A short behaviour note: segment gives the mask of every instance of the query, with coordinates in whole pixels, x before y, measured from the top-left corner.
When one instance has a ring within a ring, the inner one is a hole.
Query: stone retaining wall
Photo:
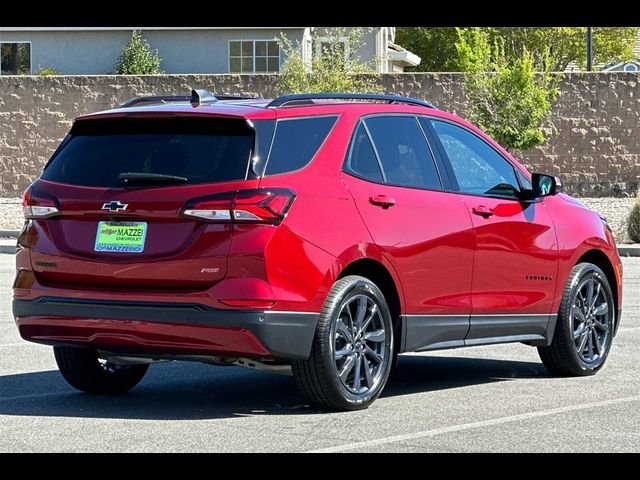
[[[38,175],[42,167],[70,127],[74,116],[110,108],[138,95],[184,93],[194,86],[221,93],[257,95],[267,97],[275,96],[275,77],[268,75],[163,75],[159,76],[110,76],[0,77],[0,197],[18,195]],[[585,196],[628,196],[637,193],[640,174],[640,75],[636,73],[571,73],[565,75],[561,83],[558,101],[549,115],[545,129],[547,140],[544,145],[515,155],[533,170],[561,175],[568,192]],[[431,73],[413,74],[382,74],[380,81],[388,93],[428,99],[440,107],[463,116],[468,103],[461,87],[462,74]]]

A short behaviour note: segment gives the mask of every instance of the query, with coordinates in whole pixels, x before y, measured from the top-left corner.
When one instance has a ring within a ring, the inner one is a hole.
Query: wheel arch
[[[402,318],[403,305],[400,287],[387,267],[379,261],[371,258],[360,258],[349,263],[342,269],[337,278],[339,279],[349,275],[356,275],[364,277],[370,280],[378,286],[382,292],[386,300],[390,310],[394,327],[394,347],[398,352],[403,344],[402,337],[403,333]]]
[[[609,258],[605,253],[597,249],[590,249],[583,253],[577,260],[574,265],[581,263],[590,263],[595,265],[603,271],[610,285],[614,298],[614,303],[616,310],[616,318],[615,329],[617,330],[620,316],[618,283],[614,267]]]

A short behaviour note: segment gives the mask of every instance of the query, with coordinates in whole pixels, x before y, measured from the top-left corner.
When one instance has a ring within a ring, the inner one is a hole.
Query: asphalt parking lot
[[[375,452],[544,451],[640,451],[640,271],[640,258],[625,258],[625,297],[622,323],[606,367],[595,377],[566,379],[551,377],[543,368],[534,349],[523,345],[479,347],[400,357],[399,368],[380,399],[367,411],[325,414],[307,407],[292,378],[234,367],[217,367],[186,363],[154,364],[138,387],[124,396],[95,397],[76,392],[64,382],[57,370],[51,348],[21,341],[11,315],[10,288],[14,272],[14,256],[0,253],[0,452],[58,451],[172,451],[368,451]]]

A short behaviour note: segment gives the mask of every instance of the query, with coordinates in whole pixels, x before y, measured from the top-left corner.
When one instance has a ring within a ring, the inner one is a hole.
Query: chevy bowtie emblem
[[[128,204],[124,204],[119,201],[110,201],[112,202],[104,203],[101,210],[105,210],[115,212],[126,210],[128,206]]]

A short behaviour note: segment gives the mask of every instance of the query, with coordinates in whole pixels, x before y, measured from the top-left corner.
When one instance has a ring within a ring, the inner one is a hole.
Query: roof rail
[[[313,100],[331,100],[335,99],[356,100],[370,100],[385,101],[389,103],[402,103],[412,105],[421,106],[429,108],[436,108],[434,105],[426,101],[412,98],[393,95],[379,94],[347,93],[313,93],[305,94],[292,94],[279,96],[270,102],[266,107],[281,107],[287,104],[300,105],[307,105],[313,103]]]
[[[161,95],[157,96],[149,96],[137,97],[130,100],[120,105],[119,108],[124,108],[131,107],[135,105],[146,104],[166,103],[173,102],[187,102],[191,100],[191,96],[187,95]]]
[[[214,103],[221,100],[243,100],[252,99],[255,97],[228,95],[224,94],[216,95],[206,90],[197,89],[192,89],[191,95],[166,95],[148,96],[136,97],[120,105],[119,108],[125,108],[143,104],[152,104],[176,102],[190,102],[194,106],[206,103]]]

